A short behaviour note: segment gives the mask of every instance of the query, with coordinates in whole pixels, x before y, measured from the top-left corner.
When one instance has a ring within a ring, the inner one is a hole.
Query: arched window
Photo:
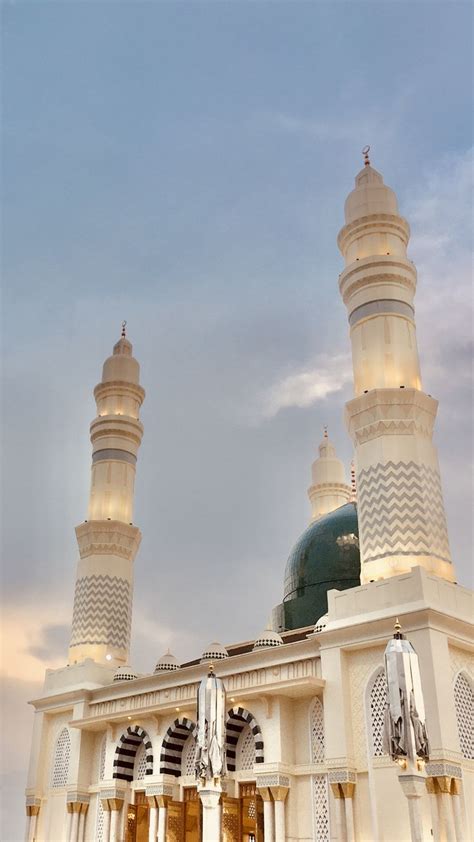
[[[454,695],[456,715],[460,746],[463,757],[470,760],[474,759],[474,693],[471,683],[466,675],[461,672],[457,677],[454,686]]]
[[[195,735],[191,734],[187,739],[183,746],[182,753],[181,774],[185,776],[194,775],[195,771],[196,742]]]
[[[324,739],[324,717],[323,706],[319,698],[315,698],[312,703],[310,709],[310,727],[311,749],[311,763],[320,763],[324,762],[324,754],[325,750]]]
[[[254,743],[254,763],[264,763],[264,744],[261,730],[255,718],[249,711],[237,706],[228,711],[226,726],[226,749],[227,771],[232,772],[236,771],[236,764],[238,752],[238,745],[240,737],[246,726],[252,735]]]
[[[178,777],[182,774],[187,774],[181,769],[184,769],[183,758],[184,747],[191,735],[195,740],[196,724],[186,717],[182,717],[175,720],[173,724],[168,728],[163,740],[160,757],[160,774],[168,774]]]
[[[143,741],[136,753],[134,765],[134,780],[142,780],[145,778],[147,766],[147,754],[145,746]]]
[[[370,692],[369,701],[371,747],[373,756],[381,756],[385,754],[383,743],[383,735],[385,712],[387,701],[387,687],[385,673],[384,669],[380,669],[373,680]]]
[[[252,770],[255,762],[255,739],[249,726],[245,725],[238,740],[236,752],[236,771],[247,771]]]
[[[102,739],[100,746],[98,760],[98,774],[97,776],[99,781],[102,781],[105,777],[106,751],[106,735]]]
[[[53,764],[52,768],[51,783],[51,788],[59,788],[67,785],[69,766],[71,747],[69,731],[66,726],[60,732],[56,742]]]
[[[145,775],[153,775],[153,752],[151,740],[144,729],[137,725],[128,727],[126,732],[122,734],[118,745],[115,750],[113,778],[132,782],[135,772],[135,762],[137,754],[141,747],[144,747],[146,758]]]

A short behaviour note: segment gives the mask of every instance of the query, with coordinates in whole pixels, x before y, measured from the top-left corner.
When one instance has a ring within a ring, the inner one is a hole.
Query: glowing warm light
[[[112,659],[112,655],[107,653],[106,658],[107,661],[111,661]]]
[[[176,712],[179,712],[180,710],[180,708],[178,707],[175,708]]]
[[[235,702],[235,698],[230,698],[230,700],[231,702]]]
[[[129,716],[127,718],[130,722],[132,718],[133,717]]]

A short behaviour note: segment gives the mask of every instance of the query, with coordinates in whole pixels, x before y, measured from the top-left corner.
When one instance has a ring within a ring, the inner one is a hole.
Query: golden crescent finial
[[[125,338],[126,336],[126,328],[127,322],[128,321],[124,320],[122,322],[122,327],[121,334],[122,338]]]
[[[362,153],[364,157],[364,163],[365,167],[370,165],[369,154],[370,149],[370,145],[366,145],[362,150]]]

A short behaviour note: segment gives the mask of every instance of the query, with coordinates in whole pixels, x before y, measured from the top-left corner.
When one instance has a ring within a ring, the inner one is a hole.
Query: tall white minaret
[[[319,457],[312,463],[312,484],[308,490],[308,495],[312,508],[312,522],[345,504],[351,499],[351,488],[346,484],[344,466],[341,460],[337,457],[335,447],[328,437],[327,429],[325,426],[323,439],[319,446]]]
[[[134,486],[137,456],[143,433],[143,427],[139,419],[139,410],[145,396],[144,390],[139,384],[139,365],[132,355],[132,346],[126,337],[124,322],[121,337],[114,347],[112,356],[105,361],[101,381],[95,388],[94,393],[97,406],[97,417],[91,422],[92,464],[88,520],[76,528],[80,557],[77,572],[69,660],[71,664],[90,658],[98,662],[120,665],[128,662],[132,611],[133,581],[133,564],[141,539],[140,529],[132,524],[133,518]]]
[[[346,404],[346,420],[355,448],[362,583],[403,573],[415,566],[421,566],[440,577],[454,582],[455,574],[451,561],[437,455],[432,436],[438,402],[422,391],[413,306],[417,276],[415,266],[406,256],[410,225],[399,213],[396,196],[370,164],[366,146],[364,167],[355,178],[355,187],[345,202],[345,225],[338,235],[338,244],[347,264],[339,279],[340,291],[348,313],[352,346],[355,398]]]

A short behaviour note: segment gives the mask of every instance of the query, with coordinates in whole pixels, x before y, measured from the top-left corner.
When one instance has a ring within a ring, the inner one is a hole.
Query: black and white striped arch
[[[168,729],[163,740],[160,758],[160,774],[169,774],[179,778],[181,774],[182,755],[184,745],[190,736],[195,736],[197,727],[196,723],[186,717],[182,717],[175,720],[174,722]]]
[[[227,772],[234,772],[236,769],[236,751],[239,738],[245,726],[248,725],[254,738],[255,744],[255,763],[264,763],[264,746],[263,739],[260,727],[252,714],[248,711],[240,707],[235,707],[228,711],[226,726],[226,752]]]
[[[138,749],[143,741],[146,754],[146,768],[145,775],[153,775],[153,755],[152,744],[147,733],[144,729],[137,725],[128,727],[126,732],[121,737],[115,751],[113,778],[131,782],[133,778],[135,760]]]

